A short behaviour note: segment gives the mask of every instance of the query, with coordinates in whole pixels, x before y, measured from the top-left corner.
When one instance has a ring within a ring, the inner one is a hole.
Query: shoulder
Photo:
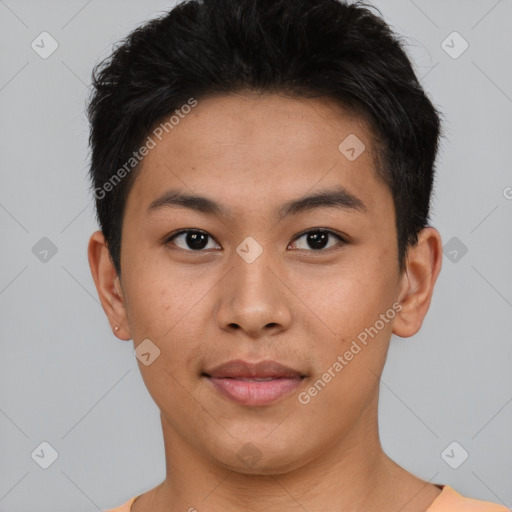
[[[138,497],[139,496],[135,496],[122,505],[118,507],[104,511],[107,512],[130,512],[130,508],[133,503]]]
[[[436,498],[426,512],[510,512],[510,509],[502,505],[498,504],[474,499],[463,496],[449,486],[444,485],[441,494]]]

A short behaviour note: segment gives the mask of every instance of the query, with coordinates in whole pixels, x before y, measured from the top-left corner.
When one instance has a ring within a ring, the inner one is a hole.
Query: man
[[[167,471],[165,480],[153,489],[128,501],[117,511],[325,511],[436,512],[459,510],[505,511],[504,507],[461,497],[452,487],[428,483],[395,464],[383,451],[378,432],[379,379],[386,360],[391,334],[409,338],[421,328],[441,266],[442,244],[439,232],[427,224],[440,127],[439,115],[418,82],[406,54],[388,26],[368,6],[329,0],[209,0],[183,2],[164,16],[136,29],[95,72],[90,108],[93,188],[101,230],[91,236],[88,258],[101,302],[116,336],[134,342],[144,382],[161,412]]]

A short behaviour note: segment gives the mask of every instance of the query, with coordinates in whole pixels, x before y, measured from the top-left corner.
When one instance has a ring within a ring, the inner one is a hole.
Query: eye
[[[181,249],[191,252],[204,252],[203,249],[208,249],[208,238],[213,242],[215,240],[206,232],[200,230],[188,229],[183,229],[167,237],[165,241],[166,244],[172,243]],[[347,242],[344,238],[331,230],[321,229],[316,228],[308,231],[298,236],[295,240],[300,240],[302,237],[310,247],[298,247],[299,250],[325,251],[326,247],[331,250],[332,246],[328,247],[329,236],[338,239],[338,246]],[[180,240],[183,246],[176,242]]]
[[[191,251],[200,252],[207,247],[209,237],[213,242],[213,238],[207,233],[203,231],[197,230],[191,230],[183,229],[172,235],[166,239],[165,243],[167,244],[171,242],[175,245],[182,249]],[[180,239],[189,249],[187,247],[179,246],[175,241]]]
[[[324,250],[328,242],[330,235],[338,239],[338,246],[347,242],[343,237],[332,231],[323,229],[314,229],[306,232],[299,236],[294,240],[299,240],[305,237],[306,243],[309,244],[313,251],[320,251]],[[303,249],[308,250],[307,247],[300,247],[297,249]],[[333,247],[328,247],[330,250]]]

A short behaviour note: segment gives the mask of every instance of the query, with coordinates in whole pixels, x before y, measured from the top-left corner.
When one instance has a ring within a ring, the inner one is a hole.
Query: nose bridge
[[[270,248],[265,248],[253,238],[248,237],[238,246],[233,254],[233,266],[228,278],[228,283],[223,289],[218,319],[221,328],[233,327],[242,329],[252,336],[263,334],[270,328],[286,328],[289,322],[290,314],[283,293],[283,285],[276,276],[277,270],[276,260]]]
[[[247,241],[239,245],[234,256],[234,273],[233,277],[239,286],[236,286],[239,298],[245,298],[256,299],[261,298],[265,295],[269,297],[272,291],[273,285],[270,281],[275,278],[274,274],[270,271],[269,267],[272,268],[272,255],[270,249],[254,245],[258,242]]]

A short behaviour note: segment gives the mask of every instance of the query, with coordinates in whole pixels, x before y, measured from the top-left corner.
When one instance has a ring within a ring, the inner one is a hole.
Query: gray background
[[[93,65],[109,53],[112,44],[140,23],[172,5],[164,1],[56,1],[0,0],[0,144],[0,220],[2,231],[0,277],[0,512],[38,511],[92,511],[112,507],[160,483],[166,475],[159,412],[145,388],[134,357],[132,342],[122,342],[113,336],[97,298],[86,256],[87,241],[96,225],[87,179],[88,131],[84,110]],[[382,380],[380,420],[383,449],[402,466],[426,480],[450,485],[468,496],[512,505],[512,343],[512,229],[512,175],[509,155],[512,138],[512,1],[387,0],[374,2],[394,28],[406,39],[419,76],[433,101],[446,114],[446,135],[440,152],[432,221],[442,234],[446,252],[431,308],[420,333],[409,340],[394,337]],[[45,440],[58,452],[58,459],[45,471],[30,455]],[[44,60],[30,46],[46,30],[60,45],[53,54]],[[470,457],[455,470],[444,460],[459,461],[464,448]],[[58,252],[45,254],[43,236],[51,240]],[[463,41],[455,35],[443,42],[455,30],[470,44],[458,58]],[[455,440],[459,445],[443,459],[442,452]]]

